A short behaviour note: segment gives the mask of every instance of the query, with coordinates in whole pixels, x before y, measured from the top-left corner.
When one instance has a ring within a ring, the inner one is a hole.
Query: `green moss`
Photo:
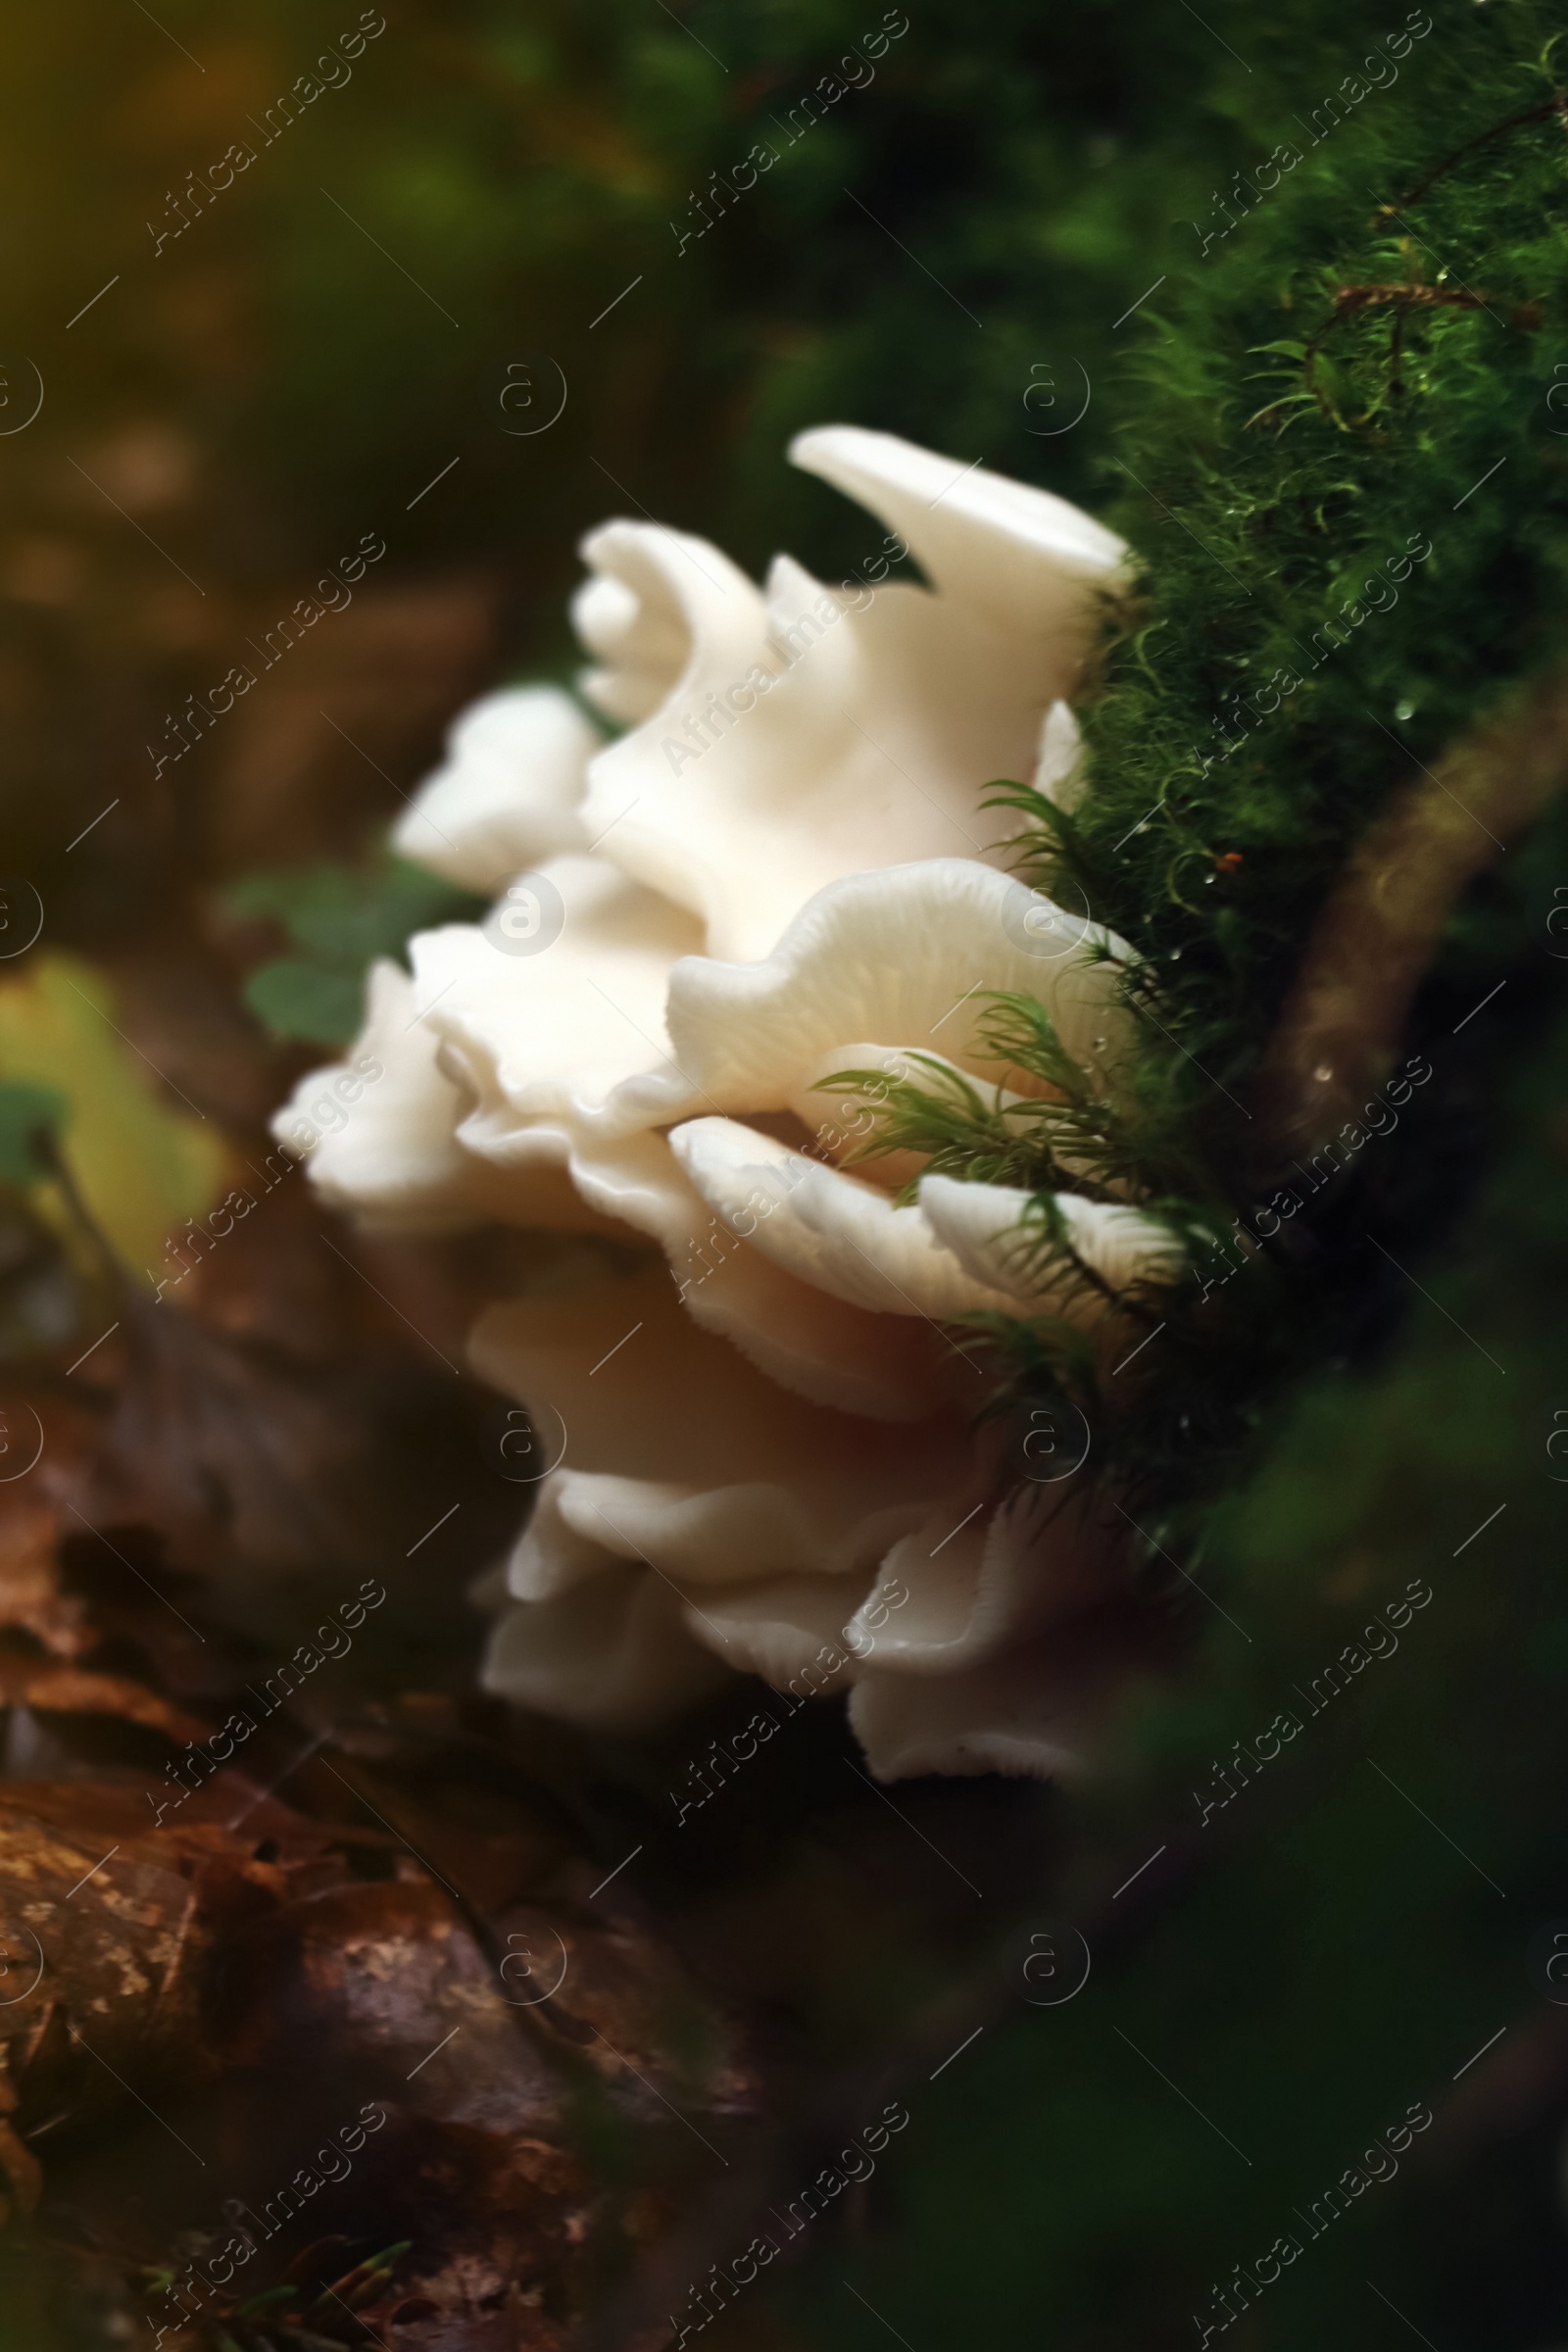
[[[1556,976],[1543,950],[1553,877],[1568,870],[1568,818],[1553,808],[1457,907],[1413,1015],[1406,1046],[1433,1074],[1390,1128],[1308,1169],[1262,1150],[1257,1071],[1317,910],[1351,848],[1391,798],[1559,653],[1568,616],[1568,152],[1548,51],[1558,12],[1521,2],[1449,17],[1402,68],[1421,95],[1376,91],[1296,134],[1297,161],[1247,210],[1142,319],[1103,478],[1137,566],[1085,723],[1088,788],[1071,820],[1017,784],[998,795],[1021,810],[1020,871],[1131,942],[1140,956],[1126,986],[1142,1042],[1103,1102],[1019,1117],[918,1080],[895,1090],[885,1140],[933,1146],[948,1172],[1031,1182],[1046,1189],[1129,1183],[1196,1242],[1195,1280],[1160,1302],[1125,1301],[1161,1338],[1112,1389],[1056,1326],[987,1324],[1012,1370],[1019,1404],[1070,1395],[1095,1425],[1097,1473],[1194,1538],[1208,1504],[1245,1473],[1301,1381],[1324,1365],[1361,1362],[1383,1348],[1416,1294],[1376,1235],[1409,1267],[1455,1222],[1495,1140],[1497,1089],[1538,1047]],[[1022,999],[990,1005],[987,1025],[1009,1024],[1017,1064],[1060,1085],[1060,1055],[1039,1007]]]

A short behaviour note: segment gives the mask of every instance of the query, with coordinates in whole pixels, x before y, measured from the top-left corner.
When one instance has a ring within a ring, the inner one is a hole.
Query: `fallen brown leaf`
[[[39,1712],[105,1714],[166,1734],[174,1743],[201,1740],[214,1727],[126,1677],[45,1663],[0,1646],[0,1707],[24,1706]]]
[[[89,1784],[11,1785],[0,1791],[0,2046],[33,2123],[47,2107],[112,2107],[138,2084],[157,2084],[163,2093],[213,2082],[223,2060],[206,2029],[213,1953],[243,1922],[345,1878],[344,1836],[294,1815],[233,1776],[194,1793],[178,1818],[155,1829],[143,1791]],[[242,1805],[249,1816],[242,1830],[229,1830],[225,1818]]]
[[[95,1638],[87,1624],[82,1600],[63,1591],[57,1552],[61,1516],[53,1503],[41,1494],[35,1497],[8,1497],[0,1507],[0,1627],[19,1629],[33,1637],[43,1648],[58,1657],[73,1658],[91,1646]]]

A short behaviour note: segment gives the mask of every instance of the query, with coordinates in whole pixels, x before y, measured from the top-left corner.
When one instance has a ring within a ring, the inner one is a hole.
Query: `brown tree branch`
[[[1320,911],[1262,1067],[1261,1091],[1267,1147],[1283,1160],[1320,1147],[1382,1081],[1395,1059],[1414,997],[1457,898],[1568,780],[1568,668],[1541,676],[1401,790],[1352,854]]]

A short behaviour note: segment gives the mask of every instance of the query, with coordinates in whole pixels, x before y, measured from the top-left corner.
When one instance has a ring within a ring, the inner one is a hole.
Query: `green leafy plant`
[[[244,993],[248,1007],[278,1037],[331,1047],[351,1040],[363,1015],[365,966],[375,957],[400,956],[411,932],[449,920],[472,919],[483,902],[405,859],[387,853],[369,870],[330,862],[294,872],[250,875],[229,888],[224,903],[236,917],[269,919],[282,926],[296,952],[262,963],[247,978]]]
[[[56,1134],[69,1116],[69,1102],[57,1089],[23,1081],[0,1080],[0,1183],[25,1189],[47,1172],[46,1162],[39,1151],[39,1137]]]

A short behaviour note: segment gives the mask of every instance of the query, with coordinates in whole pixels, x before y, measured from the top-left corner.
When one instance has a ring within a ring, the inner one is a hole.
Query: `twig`
[[[1394,204],[1381,204],[1373,220],[1383,220],[1415,201],[1466,156],[1514,129],[1557,116],[1568,125],[1568,93],[1556,91],[1548,101],[1524,110],[1506,119],[1448,153]]]

